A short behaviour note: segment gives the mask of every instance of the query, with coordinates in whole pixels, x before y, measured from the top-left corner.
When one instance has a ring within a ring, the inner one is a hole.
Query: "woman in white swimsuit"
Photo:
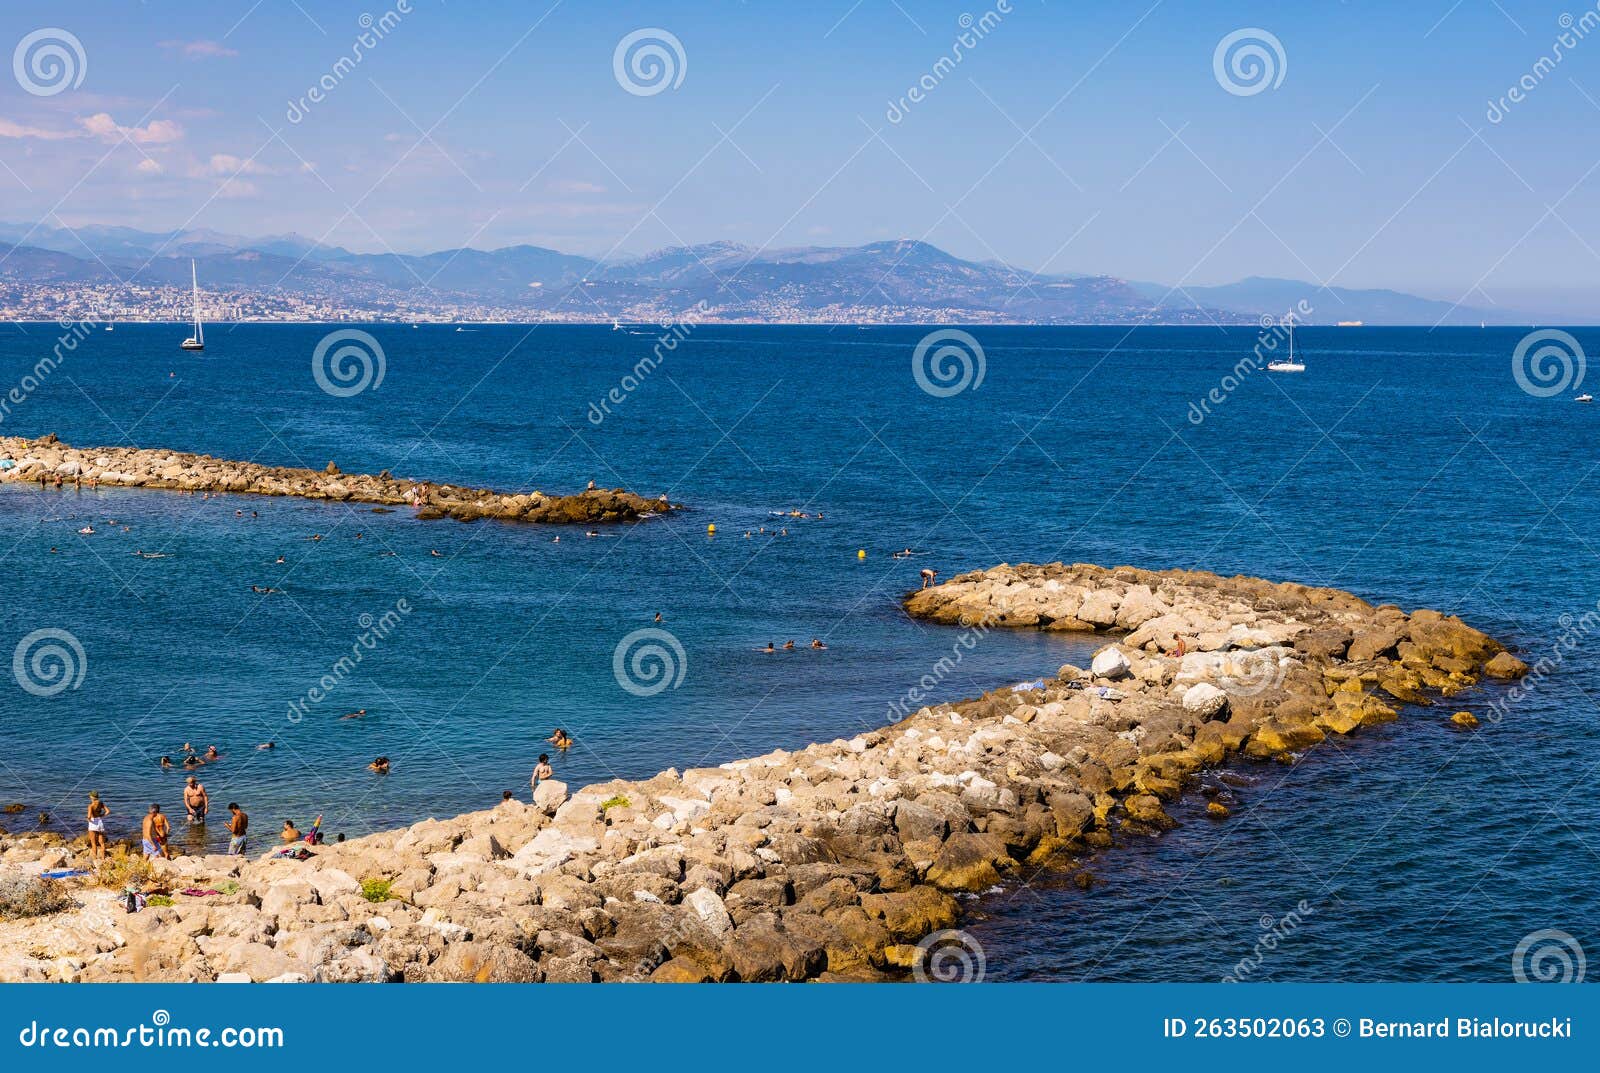
[[[89,847],[92,859],[102,862],[105,858],[107,846],[105,820],[109,814],[109,810],[97,791],[90,791],[89,796],[89,803],[86,816]]]

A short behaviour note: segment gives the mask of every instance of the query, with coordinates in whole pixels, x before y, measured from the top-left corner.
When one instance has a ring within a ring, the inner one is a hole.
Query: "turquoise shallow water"
[[[81,686],[44,699],[0,680],[0,798],[71,820],[94,788],[112,802],[115,832],[154,799],[176,813],[181,776],[154,763],[186,741],[220,746],[226,759],[202,771],[216,802],[245,802],[261,831],[326,812],[328,829],[350,833],[491,805],[505,788],[523,792],[543,738],[559,724],[578,738],[556,772],[574,783],[710,763],[872,728],[956,641],[954,632],[908,622],[896,602],[926,565],[947,573],[1007,561],[1056,559],[1208,568],[1336,585],[1372,598],[1448,609],[1538,655],[1600,597],[1594,476],[1600,410],[1525,394],[1510,373],[1519,330],[1305,329],[1296,334],[1311,367],[1303,377],[1249,376],[1197,424],[1190,409],[1257,343],[1254,329],[982,328],[983,384],[945,399],[919,388],[910,361],[923,329],[698,327],[597,424],[590,412],[651,349],[658,336],[583,327],[371,328],[387,358],[381,386],[345,399],[319,389],[310,362],[327,326],[219,326],[201,358],[178,353],[179,328],[127,325],[94,334],[0,423],[0,433],[186,449],[255,460],[554,491],[598,483],[671,494],[693,511],[585,539],[581,530],[417,520],[345,505],[145,492],[0,490],[0,657],[38,628],[69,630],[86,654]],[[1088,893],[1046,875],[984,901],[973,926],[993,978],[1219,979],[1254,949],[1264,929],[1306,900],[1313,911],[1251,971],[1255,979],[1506,979],[1516,941],[1537,928],[1561,928],[1599,948],[1595,647],[1584,637],[1533,695],[1475,736],[1447,731],[1438,708],[1312,755],[1297,767],[1248,770],[1230,822],[1203,819],[1100,860]],[[936,693],[951,698],[1049,671],[1086,650],[1059,637],[991,633]],[[681,683],[645,698],[623,689],[613,671],[616,646],[658,612],[683,651]],[[404,600],[412,610],[302,719],[289,713],[375,618]],[[26,324],[0,333],[0,384],[13,385],[55,344],[58,328]],[[830,648],[762,656],[759,644],[816,637]],[[395,762],[387,779],[363,769],[379,753]],[[1483,713],[1496,694],[1485,690],[1461,705]],[[797,506],[823,519],[773,518]]]

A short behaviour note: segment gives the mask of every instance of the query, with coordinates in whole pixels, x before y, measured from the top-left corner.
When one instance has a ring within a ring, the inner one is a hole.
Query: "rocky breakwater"
[[[1516,677],[1526,668],[1492,639],[1447,615],[1371,605],[1347,593],[1205,574],[1055,565],[1004,567],[964,576],[907,597],[910,612],[938,621],[1116,632],[1087,669],[1069,665],[1041,680],[919,710],[899,723],[855,737],[706,768],[588,786],[571,795],[561,783],[542,783],[533,799],[324,847],[309,861],[194,857],[159,863],[144,889],[165,888],[172,903],[125,914],[104,888],[76,886],[73,908],[0,925],[0,979],[538,981],[879,979],[979,963],[959,931],[963,897],[1050,866],[1074,867],[1123,836],[1158,833],[1173,823],[1166,809],[1197,771],[1237,753],[1284,760],[1330,736],[1396,717],[1397,707],[1468,688],[1482,676]],[[83,863],[81,848],[32,835],[6,841],[0,869],[56,869]]]
[[[621,489],[591,489],[572,495],[516,494],[395,477],[387,471],[374,475],[344,473],[331,461],[323,471],[291,467],[276,467],[156,448],[70,447],[51,435],[32,440],[0,436],[0,481],[30,483],[151,488],[194,492],[255,494],[418,508],[418,518],[491,519],[557,524],[626,522],[681,508],[664,497],[649,499]]]

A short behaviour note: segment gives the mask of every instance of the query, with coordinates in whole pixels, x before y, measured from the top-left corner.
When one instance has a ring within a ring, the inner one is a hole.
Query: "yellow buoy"
[[[716,532],[716,528],[715,524],[708,524],[707,529],[707,534],[713,534]]]
[[[865,559],[867,555],[864,549],[858,549],[858,559]]]

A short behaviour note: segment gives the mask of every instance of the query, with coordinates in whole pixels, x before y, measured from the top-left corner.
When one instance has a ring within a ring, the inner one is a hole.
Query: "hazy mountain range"
[[[309,295],[380,315],[397,309],[486,307],[549,316],[657,316],[706,304],[715,318],[765,320],[815,319],[1053,323],[1243,323],[1283,314],[1305,302],[1309,323],[1423,324],[1530,323],[1539,319],[1523,312],[1472,308],[1387,290],[1324,289],[1301,281],[1252,278],[1221,286],[1174,288],[1106,276],[1038,274],[1000,263],[965,261],[927,243],[903,240],[857,246],[760,250],[730,242],[678,247],[606,262],[525,244],[493,250],[455,249],[421,255],[354,253],[294,234],[253,237],[203,230],[160,233],[106,225],[66,229],[0,223],[0,289],[188,285],[191,257],[207,293]]]

